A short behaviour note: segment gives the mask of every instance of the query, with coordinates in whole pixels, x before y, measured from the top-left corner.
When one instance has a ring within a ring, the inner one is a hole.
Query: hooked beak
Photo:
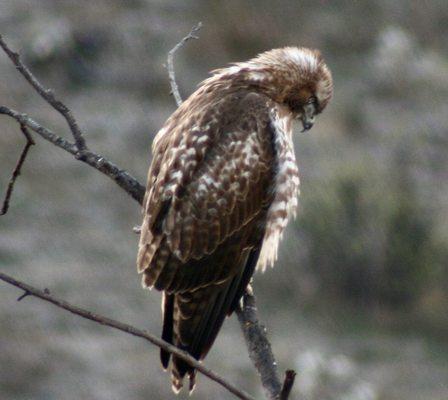
[[[302,122],[303,128],[302,132],[306,131],[312,128],[313,125],[315,120],[315,111],[316,113],[315,105],[312,103],[308,103],[310,104],[306,104],[303,108],[303,112],[300,118]]]

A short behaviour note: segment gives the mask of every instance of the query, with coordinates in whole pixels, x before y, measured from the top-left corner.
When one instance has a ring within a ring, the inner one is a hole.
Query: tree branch
[[[22,123],[20,126],[21,130],[27,141],[19,157],[15,167],[12,173],[6,192],[2,208],[0,212],[0,216],[6,214],[9,208],[9,204],[10,200],[14,187],[16,181],[21,172],[22,165],[23,165],[29,150],[31,146],[35,144],[28,130]]]
[[[53,92],[49,89],[45,88],[22,62],[19,54],[13,51],[6,43],[3,39],[2,35],[0,35],[0,46],[12,61],[16,68],[20,73],[30,84],[42,98],[56,110],[65,118],[74,138],[77,149],[81,152],[87,149],[83,134],[71,112],[66,105],[56,98]]]
[[[236,313],[248,348],[249,356],[259,375],[264,389],[268,398],[272,400],[278,400],[281,392],[281,385],[277,369],[277,365],[272,350],[271,345],[266,336],[266,328],[259,322],[257,314],[257,309],[254,295],[247,291],[242,300],[242,308],[237,308]]]
[[[77,146],[73,143],[65,139],[43,126],[27,115],[4,106],[0,106],[0,113],[9,116],[17,121],[20,125],[28,128],[35,132],[44,139],[58,147],[75,156],[75,158],[87,164],[101,172],[110,178],[140,204],[142,204],[145,191],[145,187],[141,184],[125,170],[121,169],[106,158],[98,154],[86,149],[81,153],[79,153]]]
[[[187,36],[186,36],[171,49],[168,53],[167,62],[167,66],[169,81],[171,88],[171,92],[175,99],[176,103],[178,107],[182,104],[182,99],[180,95],[177,83],[175,77],[174,64],[173,62],[175,53],[182,47],[183,47],[188,40],[193,39],[199,39],[199,37],[195,35],[202,27],[202,23],[200,21],[196,26],[195,25]]]
[[[141,330],[129,325],[92,312],[71,304],[50,294],[47,289],[41,290],[15,279],[10,276],[0,272],[0,280],[8,283],[23,290],[25,295],[20,296],[18,300],[22,300],[24,296],[34,296],[81,317],[129,334],[138,337],[142,338],[180,358],[188,363],[207,377],[221,385],[237,397],[243,400],[254,400],[254,398],[245,392],[239,389],[222,377],[205,366],[187,353],[157,337],[146,331]]]

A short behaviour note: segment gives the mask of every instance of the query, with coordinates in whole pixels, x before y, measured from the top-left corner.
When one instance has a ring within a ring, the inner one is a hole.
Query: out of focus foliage
[[[363,0],[353,1],[248,1],[100,0],[89,2],[50,0],[1,0],[0,5],[0,32],[20,52],[39,78],[69,104],[85,132],[89,145],[145,182],[153,136],[174,109],[164,65],[168,50],[200,20],[204,25],[199,40],[190,42],[176,55],[175,66],[184,99],[213,68],[249,58],[264,50],[289,44],[319,48],[334,74],[335,96],[310,133],[294,136],[302,184],[299,216],[286,233],[275,269],[255,276],[254,283],[261,311],[282,369],[296,367],[299,373],[294,395],[309,399],[392,400],[447,400],[448,274],[448,1]],[[141,290],[135,267],[137,239],[131,228],[141,222],[137,205],[103,176],[39,139],[16,186],[9,214],[0,218],[0,268],[71,301],[155,332],[160,330],[160,295]],[[157,349],[57,311],[30,298],[16,304],[17,291],[0,284],[0,399],[171,399],[167,375],[159,369]],[[260,386],[246,354],[240,331],[232,317],[225,325],[206,363],[260,398]],[[62,119],[34,93],[0,52],[0,103],[24,111],[60,134],[68,134]],[[0,152],[0,189],[5,187],[23,141],[15,124],[1,117]],[[213,383],[201,378],[194,399],[229,399]]]
[[[302,212],[296,226],[305,239],[305,267],[318,284],[318,297],[326,293],[330,301],[339,299],[392,310],[401,308],[414,309],[435,293],[442,293],[446,290],[447,260],[448,198],[447,194],[448,158],[446,153],[448,142],[447,130],[448,119],[441,109],[448,98],[448,78],[445,74],[447,63],[430,51],[421,49],[411,34],[397,28],[388,28],[380,34],[373,48],[365,59],[362,73],[366,74],[361,89],[354,88],[343,111],[350,125],[344,137],[340,139],[337,154],[327,148],[317,153],[329,163],[324,177],[304,188]],[[439,310],[447,301],[447,296],[439,296]]]
[[[329,300],[340,299],[373,306],[382,306],[394,309],[414,305],[427,290],[432,290],[435,283],[439,281],[442,264],[441,255],[437,253],[433,231],[433,222],[428,216],[422,215],[418,200],[410,188],[402,188],[401,181],[396,182],[397,186],[390,186],[387,201],[378,193],[371,192],[369,179],[356,173],[350,176],[340,176],[331,180],[324,195],[319,191],[305,198],[303,207],[307,209],[298,220],[298,229],[303,233],[308,246],[305,266],[319,283],[318,291],[320,298],[324,292]]]

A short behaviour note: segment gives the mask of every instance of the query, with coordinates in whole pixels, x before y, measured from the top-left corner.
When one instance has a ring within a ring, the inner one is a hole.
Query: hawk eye
[[[311,96],[307,101],[307,104],[317,104],[317,98],[315,96]]]

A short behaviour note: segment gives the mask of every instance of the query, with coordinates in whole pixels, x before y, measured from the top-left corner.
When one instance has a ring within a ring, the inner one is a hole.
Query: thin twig
[[[6,214],[9,208],[10,198],[11,198],[15,183],[17,179],[21,172],[22,165],[23,165],[29,150],[31,146],[35,144],[35,143],[25,125],[21,124],[20,126],[21,130],[27,141],[19,157],[15,167],[12,173],[6,192],[2,208],[0,212],[0,216]]]
[[[195,25],[187,36],[186,36],[179,42],[168,52],[167,63],[167,67],[172,96],[174,96],[176,103],[178,107],[182,104],[182,99],[180,95],[177,83],[176,83],[174,67],[174,61],[173,63],[175,53],[183,46],[184,46],[187,41],[191,39],[198,39],[199,37],[195,35],[202,27],[202,22],[199,22],[196,26]]]
[[[245,400],[254,400],[254,398],[245,392],[239,389],[216,373],[205,366],[187,353],[157,337],[146,331],[141,330],[132,326],[100,315],[71,304],[48,293],[48,291],[38,289],[23,282],[17,280],[6,274],[0,272],[0,280],[1,280],[21,289],[29,296],[33,296],[41,299],[81,317],[115,329],[119,330],[128,334],[142,338],[185,361],[210,379],[218,383],[240,399]]]
[[[35,132],[40,136],[51,143],[73,155],[79,160],[87,164],[101,172],[110,178],[135,199],[140,204],[142,204],[145,191],[145,187],[141,184],[125,170],[121,169],[106,158],[87,149],[82,153],[82,157],[79,157],[79,153],[75,144],[65,139],[43,126],[27,115],[4,106],[0,106],[0,113],[11,117],[17,121],[21,126],[25,126]]]
[[[0,35],[0,46],[12,61],[16,68],[20,73],[31,85],[41,97],[64,117],[69,127],[74,138],[77,149],[81,153],[87,148],[83,134],[77,122],[68,107],[58,99],[55,96],[52,90],[45,88],[22,62],[20,55],[12,50],[3,39],[2,35]]]
[[[268,398],[272,400],[278,400],[281,390],[281,385],[277,369],[277,364],[274,357],[270,343],[267,338],[266,333],[266,328],[259,322],[257,314],[257,309],[254,295],[248,291],[243,297],[242,308],[237,308],[236,312],[246,343],[250,357],[260,377],[264,389]]]
[[[30,296],[30,292],[26,291],[24,293],[17,298],[18,303],[19,302],[21,301],[28,296]]]
[[[288,400],[295,380],[296,374],[297,373],[293,370],[287,370],[285,373],[285,377],[280,395],[280,400]]]

